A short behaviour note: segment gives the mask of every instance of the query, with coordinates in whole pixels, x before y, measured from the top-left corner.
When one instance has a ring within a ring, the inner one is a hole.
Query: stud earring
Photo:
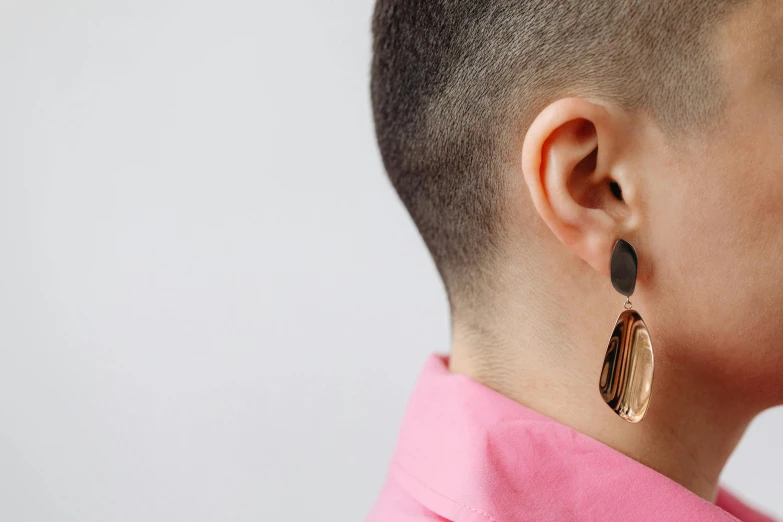
[[[602,398],[620,417],[631,423],[638,423],[644,418],[649,405],[653,379],[654,362],[652,345],[648,330],[639,313],[631,307],[630,297],[634,292],[638,268],[638,259],[635,249],[626,241],[619,239],[614,246],[610,264],[611,281],[614,288],[621,294],[626,296],[625,310],[619,315],[609,341],[600,377],[599,386]]]

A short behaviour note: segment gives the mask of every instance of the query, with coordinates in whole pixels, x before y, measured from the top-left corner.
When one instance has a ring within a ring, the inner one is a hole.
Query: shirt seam
[[[451,502],[464,509],[467,509],[483,517],[492,522],[500,522],[487,513],[450,497],[434,489],[411,472],[398,461],[396,459],[391,463],[408,477],[431,492]],[[405,485],[398,481],[397,482],[410,494],[412,494]]]

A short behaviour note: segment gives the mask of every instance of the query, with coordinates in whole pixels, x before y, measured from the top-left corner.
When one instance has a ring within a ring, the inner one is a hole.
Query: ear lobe
[[[611,151],[615,149],[612,145],[611,119],[607,111],[597,104],[578,98],[567,98],[555,101],[541,112],[529,128],[524,141],[522,153],[523,174],[533,202],[539,214],[558,239],[602,274],[609,276],[609,260],[613,246],[621,231],[621,224],[613,216],[622,215],[616,207],[624,204],[616,198],[611,186]]]

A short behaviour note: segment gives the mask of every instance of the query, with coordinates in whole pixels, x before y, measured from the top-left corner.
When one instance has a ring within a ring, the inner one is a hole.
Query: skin
[[[504,257],[495,268],[495,303],[453,319],[450,368],[602,442],[673,479],[712,503],[716,499],[720,473],[753,418],[766,409],[783,403],[783,125],[783,1],[756,1],[731,16],[715,33],[715,44],[727,96],[725,108],[711,132],[689,131],[673,135],[665,133],[647,113],[627,111],[593,98],[561,98],[542,110],[521,140],[518,164],[508,170],[510,229]],[[619,237],[628,241],[638,250],[639,272],[632,302],[648,326],[655,356],[655,376],[648,415],[638,425],[625,422],[603,402],[597,386],[609,335],[626,299],[611,288],[609,269],[612,250]],[[609,189],[612,179],[622,188],[622,202]]]

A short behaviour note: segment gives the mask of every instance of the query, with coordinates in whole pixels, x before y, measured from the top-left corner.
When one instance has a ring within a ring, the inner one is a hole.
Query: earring
[[[647,327],[638,312],[633,309],[629,298],[634,292],[638,268],[638,259],[635,249],[626,241],[619,239],[614,246],[610,264],[611,281],[614,288],[621,294],[626,296],[625,310],[619,315],[609,341],[600,377],[599,386],[602,398],[619,416],[631,423],[638,423],[643,419],[648,409],[652,386],[654,365],[652,345]]]

